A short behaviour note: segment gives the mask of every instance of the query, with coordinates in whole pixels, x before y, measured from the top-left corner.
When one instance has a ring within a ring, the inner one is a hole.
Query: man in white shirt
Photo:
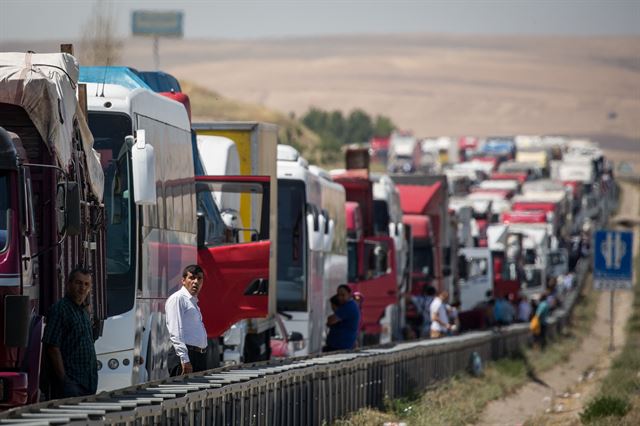
[[[439,295],[434,299],[430,306],[431,322],[431,338],[438,338],[443,337],[451,330],[452,326],[450,323],[446,308],[449,295],[447,291],[441,291]]]
[[[168,357],[168,363],[169,375],[174,376],[207,370],[207,336],[198,304],[198,295],[202,287],[204,275],[202,269],[197,265],[189,265],[183,269],[182,287],[168,298],[165,305],[166,319],[166,324],[169,331],[172,344]]]

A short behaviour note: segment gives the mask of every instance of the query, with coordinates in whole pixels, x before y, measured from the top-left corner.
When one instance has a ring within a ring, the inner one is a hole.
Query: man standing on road
[[[447,312],[446,306],[449,295],[447,291],[441,291],[437,297],[433,301],[430,306],[431,324],[431,338],[438,338],[446,336],[448,332],[452,329]]]
[[[96,355],[91,322],[85,304],[87,297],[91,293],[92,279],[89,270],[79,267],[71,270],[66,287],[66,295],[51,307],[46,319],[46,325],[42,339],[52,372],[52,399],[90,395],[95,394],[98,380]]]
[[[207,370],[207,336],[198,304],[198,295],[202,287],[204,277],[203,270],[197,265],[189,265],[183,269],[181,288],[168,298],[165,305],[166,319],[166,324],[169,331],[172,347],[169,352],[168,359],[169,375],[174,376]]]
[[[337,294],[337,300],[338,304],[334,314],[327,319],[327,324],[329,327],[329,332],[327,336],[325,350],[327,352],[332,351],[353,349],[356,343],[360,322],[360,310],[352,295],[352,291],[348,285],[343,284],[338,287]]]

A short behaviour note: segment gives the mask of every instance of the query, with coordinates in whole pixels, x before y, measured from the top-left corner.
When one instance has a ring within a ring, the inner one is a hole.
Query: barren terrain
[[[476,135],[541,133],[593,136],[602,141],[604,147],[623,152],[633,151],[638,160],[640,148],[640,38],[601,37],[465,36],[417,34],[407,35],[336,36],[253,40],[161,40],[161,68],[184,80],[216,91],[225,97],[299,115],[311,106],[348,111],[359,106],[370,112],[390,115],[400,127],[413,130],[418,136],[439,135]],[[151,39],[129,39],[124,41],[121,63],[141,69],[152,68]],[[58,40],[42,43],[0,43],[0,50],[58,50]]]

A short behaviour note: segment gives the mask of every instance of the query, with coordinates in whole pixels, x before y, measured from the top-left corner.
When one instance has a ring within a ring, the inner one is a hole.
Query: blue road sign
[[[632,288],[633,262],[633,232],[625,231],[600,230],[595,233],[594,240],[594,244],[592,248],[594,263],[593,271],[594,287],[600,290],[627,289]]]

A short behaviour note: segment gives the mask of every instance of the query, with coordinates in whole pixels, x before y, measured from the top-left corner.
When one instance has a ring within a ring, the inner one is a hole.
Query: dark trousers
[[[541,349],[545,350],[547,343],[547,324],[541,321],[540,333],[539,338]]]
[[[194,350],[188,350],[188,355],[193,368],[193,372],[197,372],[207,370],[207,352],[202,353]],[[168,354],[167,365],[170,376],[174,377],[182,374],[182,364],[179,357],[177,355],[173,346],[171,346]]]
[[[65,379],[61,382],[56,380],[52,385],[52,399],[68,398],[73,397],[84,396],[91,395],[95,393],[88,390],[83,386],[65,377]]]

